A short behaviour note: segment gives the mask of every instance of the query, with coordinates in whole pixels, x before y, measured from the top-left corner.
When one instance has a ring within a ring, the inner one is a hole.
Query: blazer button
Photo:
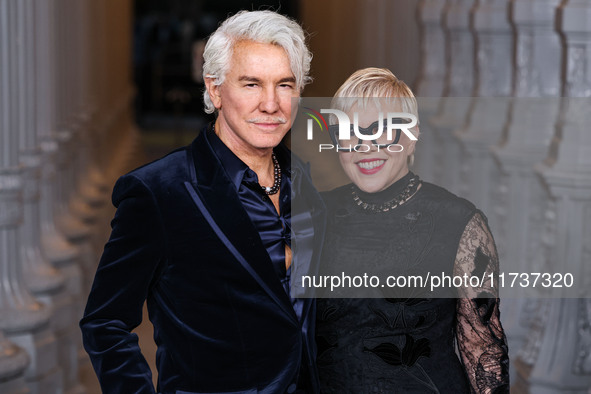
[[[287,393],[290,394],[295,393],[297,387],[295,383],[292,383],[287,389]]]

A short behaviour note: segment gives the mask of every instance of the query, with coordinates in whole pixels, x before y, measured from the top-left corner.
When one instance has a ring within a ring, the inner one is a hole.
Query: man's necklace
[[[280,189],[281,183],[281,169],[278,161],[274,152],[272,152],[272,157],[274,168],[274,182],[272,187],[266,187],[259,184],[262,191],[268,195],[273,195],[277,193]],[[215,133],[215,123],[212,123],[211,126],[212,132]]]
[[[272,157],[274,168],[274,182],[272,187],[265,187],[261,185],[259,185],[264,192],[268,195],[273,195],[277,193],[280,189],[281,183],[281,169],[278,161],[274,152],[272,153]]]
[[[422,182],[416,175],[411,178],[406,186],[399,195],[390,200],[380,204],[370,203],[364,202],[359,196],[355,189],[355,185],[352,185],[351,190],[354,202],[362,209],[373,213],[386,212],[397,207],[407,201],[412,196],[415,194]]]

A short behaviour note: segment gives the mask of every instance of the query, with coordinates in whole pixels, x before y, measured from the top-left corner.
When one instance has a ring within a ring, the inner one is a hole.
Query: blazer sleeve
[[[130,332],[141,323],[143,305],[158,268],[165,256],[163,222],[153,193],[141,180],[131,174],[120,178],[116,183],[113,194],[113,204],[118,208],[111,224],[112,230],[110,238],[106,245],[97,270],[83,317],[80,323],[83,336],[83,344],[90,357],[104,393],[154,393],[151,371],[139,348],[137,334]]]

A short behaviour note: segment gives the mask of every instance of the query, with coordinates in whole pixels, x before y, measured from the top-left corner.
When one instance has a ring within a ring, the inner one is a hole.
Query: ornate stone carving
[[[589,52],[591,43],[572,43],[567,50],[567,63],[568,67],[567,76],[568,74],[567,82],[565,86],[565,95],[571,97],[591,97],[591,75],[589,72]]]
[[[518,351],[516,359],[531,367],[534,365],[539,355],[543,337],[547,323],[547,319],[549,311],[549,304],[556,300],[542,299],[535,300],[531,299],[528,304],[528,310],[535,310],[536,312],[532,314],[531,319],[528,319],[529,324],[527,325],[529,334],[526,338],[526,344],[520,349]]]
[[[15,227],[21,223],[22,219],[22,183],[20,175],[20,169],[0,171],[0,229],[3,227]]]
[[[446,62],[445,55],[445,43],[442,25],[442,14],[445,0],[422,0],[419,4],[418,8],[421,25],[421,69],[417,85],[416,92],[416,97],[440,97],[443,92],[445,69],[443,66]]]
[[[579,303],[578,312],[579,310],[578,323],[578,347],[577,345],[578,353],[575,360],[573,371],[577,374],[591,374],[591,299],[588,298],[578,299]]]

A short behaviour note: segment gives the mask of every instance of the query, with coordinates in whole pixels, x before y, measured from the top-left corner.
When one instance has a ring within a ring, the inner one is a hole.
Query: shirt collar
[[[237,190],[238,190],[243,180],[258,182],[258,178],[254,172],[227,147],[215,133],[213,125],[204,129],[205,136],[225,171]],[[281,143],[274,151],[282,170],[287,176],[291,178],[291,163],[289,150]]]
[[[237,157],[221,140],[215,133],[212,127],[208,127],[205,132],[206,134],[206,138],[209,142],[215,155],[216,155],[225,171],[237,190],[238,190],[246,172],[251,169]]]

